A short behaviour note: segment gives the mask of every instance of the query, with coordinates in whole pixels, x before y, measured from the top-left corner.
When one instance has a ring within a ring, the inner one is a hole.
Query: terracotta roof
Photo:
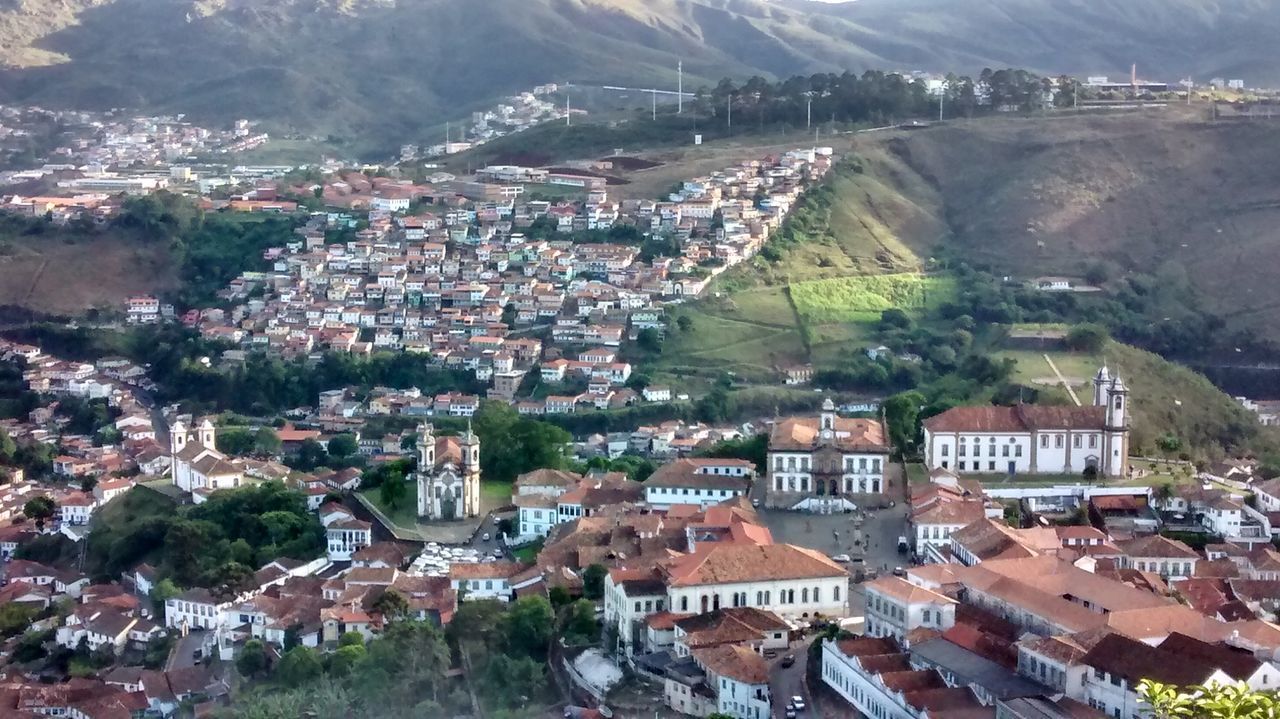
[[[938,501],[913,514],[911,521],[918,525],[967,525],[985,518],[985,502],[979,499],[963,501]]]
[[[564,471],[544,468],[535,470],[518,476],[515,481],[514,486],[518,489],[522,487],[573,487],[582,479],[581,475]]]
[[[1039,405],[1017,405],[1011,407],[985,406],[955,407],[924,421],[924,427],[931,432],[971,432],[1014,433],[1034,430],[1101,429],[1105,426],[1106,407],[1097,406],[1082,407]]]
[[[887,453],[889,449],[883,424],[877,420],[835,417],[833,437],[827,441],[821,438],[820,417],[791,417],[776,424],[770,433],[769,450],[808,450],[827,444],[851,451]]]
[[[1157,647],[1114,633],[1100,642],[1081,659],[1083,664],[1123,677],[1134,685],[1143,678],[1178,686],[1192,686],[1202,684],[1219,669],[1236,679],[1244,679],[1259,667],[1259,663],[1249,655],[1210,645],[1175,633]]]
[[[866,589],[873,590],[881,594],[909,604],[924,603],[947,604],[957,604],[956,600],[929,589],[919,586],[899,577],[893,576],[879,578],[864,585]]]
[[[716,544],[677,559],[667,565],[666,569],[671,586],[683,586],[826,577],[848,577],[847,571],[820,552],[791,545]]]
[[[1158,535],[1152,535],[1116,543],[1124,553],[1130,557],[1182,559],[1197,559],[1201,557],[1185,543]]]
[[[768,664],[762,656],[749,648],[738,645],[727,645],[709,648],[693,650],[692,654],[698,662],[716,675],[730,678],[746,684],[757,685],[768,684],[769,680]]]
[[[747,490],[751,484],[750,478],[699,472],[699,465],[688,459],[678,459],[658,468],[644,483],[645,487],[684,488],[723,490]]]
[[[451,580],[498,579],[508,579],[522,571],[526,567],[515,562],[503,561],[486,563],[454,563],[450,565],[449,576]]]

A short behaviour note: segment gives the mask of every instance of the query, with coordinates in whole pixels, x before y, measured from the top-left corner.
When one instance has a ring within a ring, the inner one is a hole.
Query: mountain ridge
[[[308,133],[411,139],[414,131],[480,107],[498,97],[544,83],[675,85],[675,62],[684,61],[687,88],[713,83],[720,78],[889,69],[975,73],[983,67],[1022,67],[1035,71],[1119,75],[1136,61],[1140,72],[1167,81],[1186,74],[1240,76],[1257,84],[1280,81],[1280,58],[1270,51],[1271,37],[1280,36],[1280,8],[1263,0],[978,0],[865,0],[839,5],[791,0],[0,0],[0,101],[91,109],[126,107],[223,121],[244,115]]]

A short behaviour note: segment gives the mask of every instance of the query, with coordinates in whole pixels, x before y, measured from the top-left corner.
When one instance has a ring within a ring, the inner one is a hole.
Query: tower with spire
[[[1093,406],[1104,408],[1103,444],[1100,468],[1105,475],[1115,477],[1127,476],[1130,426],[1129,417],[1129,390],[1119,374],[1112,375],[1105,364],[1098,371],[1093,380]]]
[[[478,517],[480,512],[480,442],[468,423],[467,431],[459,437],[435,437],[433,424],[421,424],[418,429],[418,470],[415,476],[418,490],[417,505],[418,516],[426,520],[457,520]]]

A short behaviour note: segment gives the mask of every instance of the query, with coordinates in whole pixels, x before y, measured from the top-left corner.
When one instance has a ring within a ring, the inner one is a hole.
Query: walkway
[[[1070,397],[1076,406],[1081,406],[1081,402],[1076,393],[1048,354],[1042,354],[1043,357],[1053,371],[1061,385],[1065,388]]]

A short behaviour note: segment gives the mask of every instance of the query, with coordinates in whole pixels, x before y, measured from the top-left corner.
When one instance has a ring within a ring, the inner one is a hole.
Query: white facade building
[[[836,415],[834,403],[827,399],[818,417],[792,417],[777,423],[770,433],[768,455],[767,504],[771,507],[804,509],[811,508],[815,501],[836,503],[845,508],[853,505],[846,496],[861,494],[882,494],[885,488],[884,471],[888,463],[889,445],[883,424],[877,420],[843,418]]]
[[[925,462],[929,469],[945,469],[962,474],[1082,474],[1091,466],[1102,476],[1121,477],[1127,475],[1129,434],[1128,389],[1119,377],[1112,377],[1104,366],[1095,377],[1093,403],[1085,408],[1037,405],[958,407],[924,421]]]

